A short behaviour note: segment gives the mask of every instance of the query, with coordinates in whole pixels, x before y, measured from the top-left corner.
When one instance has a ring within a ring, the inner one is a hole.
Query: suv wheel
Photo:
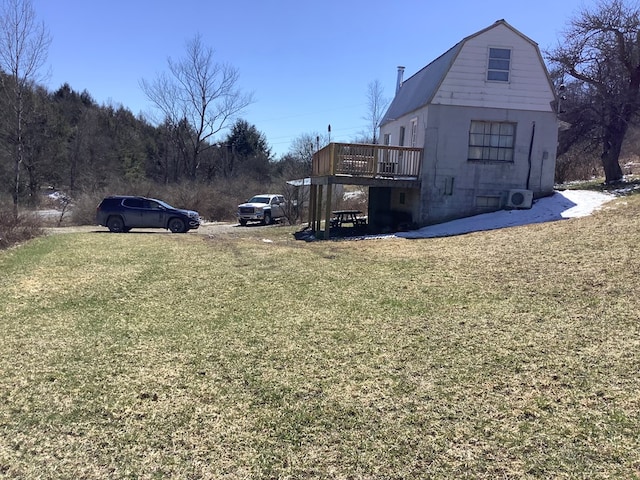
[[[169,221],[168,228],[172,233],[183,233],[187,231],[184,221],[178,218],[173,218]]]
[[[263,224],[268,225],[270,225],[272,222],[272,218],[270,213],[268,212],[264,213]]]
[[[247,224],[247,220],[243,219],[242,218],[239,222],[241,226],[246,226]]]
[[[129,231],[125,227],[122,218],[118,216],[111,216],[107,221],[107,226],[110,231],[114,233],[119,233]]]

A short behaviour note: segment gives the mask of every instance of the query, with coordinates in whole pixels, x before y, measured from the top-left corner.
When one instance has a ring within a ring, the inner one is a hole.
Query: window
[[[485,208],[494,209],[500,207],[500,197],[496,196],[476,196],[476,206],[480,208]]]
[[[508,82],[509,80],[511,50],[500,48],[489,48],[489,56],[487,80],[491,81]]]
[[[405,127],[403,126],[401,126],[399,132],[399,146],[404,146],[405,136]]]
[[[498,122],[472,121],[470,129],[468,159],[473,160],[503,161],[512,162],[514,159],[514,145],[516,125],[514,123]]]
[[[385,133],[383,137],[383,144],[386,145],[390,145],[391,140],[391,136],[389,133]],[[389,161],[389,150],[385,149],[384,151],[383,149],[383,163]]]
[[[417,142],[417,126],[418,120],[419,119],[415,118],[411,120],[411,147],[415,147]]]
[[[133,208],[144,208],[144,203],[143,199],[135,198],[128,198],[123,201],[123,205]]]

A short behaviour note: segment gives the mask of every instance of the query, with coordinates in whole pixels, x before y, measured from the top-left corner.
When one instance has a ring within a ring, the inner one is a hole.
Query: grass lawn
[[[15,478],[357,479],[640,478],[640,355],[639,290],[640,194],[613,201],[591,217],[439,239],[295,242],[290,227],[240,229],[225,235],[71,233],[41,238],[0,254],[0,477]]]

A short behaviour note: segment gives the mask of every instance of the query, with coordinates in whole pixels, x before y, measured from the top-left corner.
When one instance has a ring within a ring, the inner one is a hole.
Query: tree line
[[[230,127],[230,131],[222,141],[209,143],[203,140],[197,147],[194,140],[199,135],[186,119],[154,125],[141,116],[134,116],[131,111],[122,106],[98,105],[87,91],[77,92],[66,83],[53,93],[37,85],[23,92],[23,101],[29,114],[23,116],[21,130],[21,175],[18,188],[21,200],[35,197],[43,187],[59,188],[71,193],[103,189],[116,179],[131,183],[148,180],[162,184],[171,184],[189,181],[210,183],[217,179],[228,179],[242,176],[263,179],[276,175],[283,167],[274,159],[266,138],[255,126],[242,119],[236,120]],[[0,139],[0,179],[5,188],[4,195],[11,193],[13,180],[13,162],[18,140],[12,133],[11,115],[1,115],[0,120],[4,134]],[[0,88],[0,111],[12,112],[3,91],[10,87],[11,79],[4,75]],[[291,155],[282,160],[295,167],[303,174],[309,168],[308,160]]]

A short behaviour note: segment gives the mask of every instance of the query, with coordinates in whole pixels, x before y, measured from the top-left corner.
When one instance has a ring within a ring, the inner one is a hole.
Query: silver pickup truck
[[[239,205],[237,215],[240,225],[245,226],[250,221],[255,221],[260,222],[266,226],[284,217],[285,213],[284,209],[285,201],[284,196],[277,194],[261,194],[253,197],[245,203]]]

